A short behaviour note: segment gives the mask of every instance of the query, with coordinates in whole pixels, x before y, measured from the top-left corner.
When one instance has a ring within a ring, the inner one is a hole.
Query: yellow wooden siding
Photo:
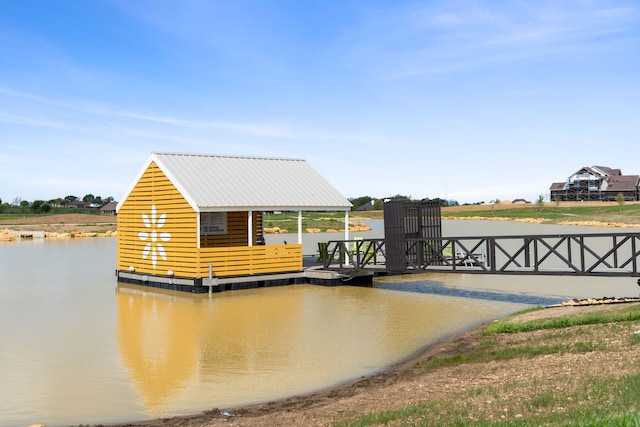
[[[200,248],[200,277],[207,277],[209,273],[209,264],[212,264],[213,273],[215,277],[263,274],[283,272],[293,272],[302,270],[302,244],[287,244],[285,245],[274,245],[243,247],[209,248]]]
[[[248,212],[228,212],[228,236],[202,236],[201,241],[202,248],[198,248],[197,214],[156,164],[152,162],[120,208],[117,216],[118,238],[117,270],[127,271],[132,265],[137,273],[155,275],[167,275],[170,270],[175,276],[197,278],[208,277],[211,263],[216,277],[302,271],[302,246],[298,244],[261,246],[248,246],[247,228]],[[253,212],[254,245],[262,234],[262,213]],[[153,259],[153,249],[156,249],[155,266]],[[151,215],[155,206],[155,218]],[[145,225],[145,215],[148,220]]]
[[[138,273],[165,275],[172,270],[176,276],[196,277],[198,260],[197,243],[197,214],[155,163],[151,163],[119,210],[117,215],[118,231],[118,269],[127,271],[132,265]],[[155,247],[156,254],[155,266],[153,265],[152,252]],[[152,217],[152,206],[156,210],[155,224]],[[144,259],[143,255],[148,244],[150,251]],[[150,220],[148,225],[143,220],[143,214]],[[148,233],[146,240],[138,233]],[[165,214],[164,224],[159,219]]]

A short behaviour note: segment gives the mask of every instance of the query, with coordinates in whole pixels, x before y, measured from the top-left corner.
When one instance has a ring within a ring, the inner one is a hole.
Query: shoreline
[[[566,220],[556,222],[551,220],[538,218],[521,218],[495,217],[473,216],[471,217],[451,217],[441,218],[444,220],[478,220],[501,221],[506,221],[536,224],[551,224],[569,226],[605,227],[618,228],[640,228],[640,224],[625,223],[621,222],[599,221],[591,220],[587,221],[583,220],[576,221]]]
[[[44,239],[63,239],[86,238],[96,238],[117,237],[117,232],[113,231],[97,232],[83,232],[79,231],[61,232],[50,232],[42,230],[18,230],[5,228],[0,230],[0,243],[5,242],[13,242],[25,240]]]
[[[115,237],[117,233],[117,226],[115,217],[90,214],[58,214],[54,215],[5,220],[0,221],[0,242],[14,242],[24,240],[41,239],[59,239],[101,237]],[[20,235],[29,236],[23,239]]]
[[[68,224],[63,222],[57,223],[39,223],[39,222],[15,224],[0,221],[0,243],[24,240],[30,240],[34,238],[57,239],[101,237],[117,237],[116,223],[111,222],[76,223]],[[565,220],[557,222],[545,219],[533,218],[518,218],[473,216],[471,217],[444,217],[443,220],[452,220],[457,221],[470,220],[509,221],[536,224],[554,224],[568,226],[579,226],[613,228],[640,228],[640,224],[630,223],[591,220],[587,221],[577,221]],[[361,224],[357,224],[349,231],[369,231],[371,227]],[[286,232],[276,227],[272,230],[265,229],[266,234],[281,234]],[[323,231],[316,228],[307,228],[303,233],[311,234]],[[337,230],[326,230],[326,232],[340,232]],[[35,232],[41,235],[35,238]]]
[[[422,369],[417,366],[418,362],[442,353],[455,341],[466,341],[478,339],[490,322],[486,322],[454,334],[437,342],[429,344],[403,359],[376,373],[343,382],[334,386],[311,392],[271,401],[237,406],[207,409],[199,413],[158,418],[106,425],[110,427],[158,427],[167,425],[185,427],[214,427],[234,425],[247,426],[297,425],[314,426],[325,426],[334,424],[342,419],[342,410],[332,408],[347,399],[358,399],[374,390],[379,390],[389,385],[398,384],[403,378],[416,377]],[[314,410],[319,410],[330,412],[320,417]],[[376,399],[363,399],[373,401],[374,407]]]
[[[98,238],[117,237],[117,232],[108,230],[104,232],[84,232],[80,231],[58,232],[52,232],[41,230],[34,230],[30,229],[20,230],[6,228],[4,229],[0,229],[0,243],[16,242],[26,240],[40,240],[38,239],[49,240],[73,239],[82,238]]]
[[[559,366],[578,364],[585,370],[603,371],[599,366],[610,364],[616,375],[623,375],[625,370],[633,370],[633,366],[620,368],[615,352],[600,351],[574,354],[542,355],[543,361],[539,363],[534,359],[525,358],[447,366],[426,369],[423,364],[435,358],[444,358],[471,353],[478,350],[487,340],[484,331],[490,323],[506,319],[517,322],[590,314],[599,311],[623,309],[630,304],[638,304],[640,299],[634,297],[624,301],[609,303],[604,299],[597,303],[572,305],[570,300],[564,305],[553,306],[530,312],[517,313],[472,327],[441,341],[429,345],[383,371],[368,376],[364,376],[327,389],[273,401],[226,408],[214,408],[193,414],[113,424],[109,427],[158,427],[167,425],[186,427],[218,427],[234,425],[248,427],[282,425],[327,426],[346,421],[355,417],[435,401],[451,399],[456,400],[460,393],[481,386],[492,388],[517,378],[519,382],[527,382],[529,377],[538,378],[548,378],[550,374],[558,376],[554,381],[567,382],[558,372]],[[511,336],[502,337],[498,335],[493,337],[502,347],[510,345]],[[529,341],[545,331],[523,332],[522,341]],[[578,369],[567,368],[567,373],[572,379]],[[640,349],[634,347],[632,357],[637,358],[640,354]],[[497,402],[500,414],[506,403]],[[490,373],[494,369],[505,370],[500,374]],[[603,334],[611,334],[610,329],[606,326]],[[519,418],[522,414],[512,413],[511,417]],[[529,395],[526,390],[524,395],[527,399]],[[596,329],[602,325],[592,325]]]
[[[17,215],[9,219],[0,220],[0,242],[21,240],[9,234],[19,234],[25,231],[31,231],[48,234],[45,238],[105,237],[117,235],[117,221],[115,216],[79,213],[65,213],[59,214],[21,217]],[[497,211],[520,208],[532,208],[532,204],[516,204],[503,202],[493,205],[473,205],[446,207],[442,208],[443,220],[480,220],[520,222],[536,224],[554,224],[570,226],[608,227],[619,228],[640,228],[640,218],[634,215],[630,216],[622,216],[615,214],[608,214],[603,217],[594,213],[579,220],[574,220],[569,216],[562,219],[544,219],[531,216],[527,218],[516,218],[488,215],[488,210]],[[382,220],[382,215],[379,210],[372,213],[353,212],[351,219],[353,223],[351,231],[367,231],[367,227],[358,221],[370,219]],[[545,202],[545,209],[550,208],[612,206],[616,206],[616,202],[565,202],[557,203]],[[308,233],[315,233],[325,231],[310,224],[303,232]],[[266,233],[270,231],[274,234],[278,234],[287,232],[277,227],[271,227],[274,229],[265,228]],[[471,212],[476,212],[480,215],[468,216],[463,216]],[[341,230],[327,229],[326,232],[340,232]],[[639,204],[640,202],[629,202],[629,206]]]

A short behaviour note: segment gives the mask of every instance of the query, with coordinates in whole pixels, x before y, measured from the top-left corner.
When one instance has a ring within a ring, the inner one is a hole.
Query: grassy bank
[[[527,218],[540,219],[550,223],[561,223],[567,221],[587,222],[592,221],[629,224],[640,224],[640,203],[626,204],[622,206],[610,203],[581,205],[577,203],[566,205],[547,203],[542,208],[531,204],[520,207],[506,205],[491,205],[466,209],[462,207],[452,208],[443,208],[442,213],[443,218],[471,218],[476,217],[522,219]]]
[[[640,321],[640,304],[629,304],[624,307],[578,315],[572,315],[523,321],[502,320],[487,327],[481,340],[474,347],[421,361],[419,365],[426,371],[449,370],[452,376],[451,392],[432,397],[416,398],[416,402],[402,407],[359,416],[338,424],[342,426],[398,425],[407,426],[430,425],[528,426],[551,425],[574,426],[635,426],[640,425]],[[476,380],[456,388],[455,378],[468,374]]]
[[[345,216],[344,212],[303,212],[302,221],[302,229],[303,231],[309,228],[319,229],[323,231],[330,230],[335,230],[340,231],[344,230],[344,220]],[[277,227],[290,233],[297,233],[298,221],[298,212],[283,212],[278,214],[266,214],[264,220],[264,225],[265,229]],[[373,211],[361,214],[353,212],[350,213],[350,224],[356,223],[363,219],[383,219],[383,211]]]

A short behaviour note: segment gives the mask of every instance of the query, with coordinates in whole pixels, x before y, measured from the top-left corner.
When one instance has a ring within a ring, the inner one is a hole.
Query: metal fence
[[[372,239],[331,241],[327,243],[324,269],[374,269],[397,273],[433,271],[470,273],[509,274],[590,275],[621,276],[639,276],[638,268],[640,253],[640,233],[597,233],[593,234],[496,236],[484,237],[452,237],[406,238],[401,245],[388,246],[384,239]],[[386,261],[390,258],[403,261],[390,266]]]

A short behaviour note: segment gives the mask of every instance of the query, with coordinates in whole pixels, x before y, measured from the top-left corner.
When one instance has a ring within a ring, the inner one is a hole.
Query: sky
[[[153,151],[305,159],[346,197],[387,197],[399,194],[417,199],[440,198],[466,203],[548,197],[550,183],[562,181],[583,166],[601,165],[621,169],[624,174],[640,174],[640,2],[629,0],[524,1],[284,0],[135,0],[0,0],[0,198],[3,202],[43,200],[90,194],[121,199]]]

